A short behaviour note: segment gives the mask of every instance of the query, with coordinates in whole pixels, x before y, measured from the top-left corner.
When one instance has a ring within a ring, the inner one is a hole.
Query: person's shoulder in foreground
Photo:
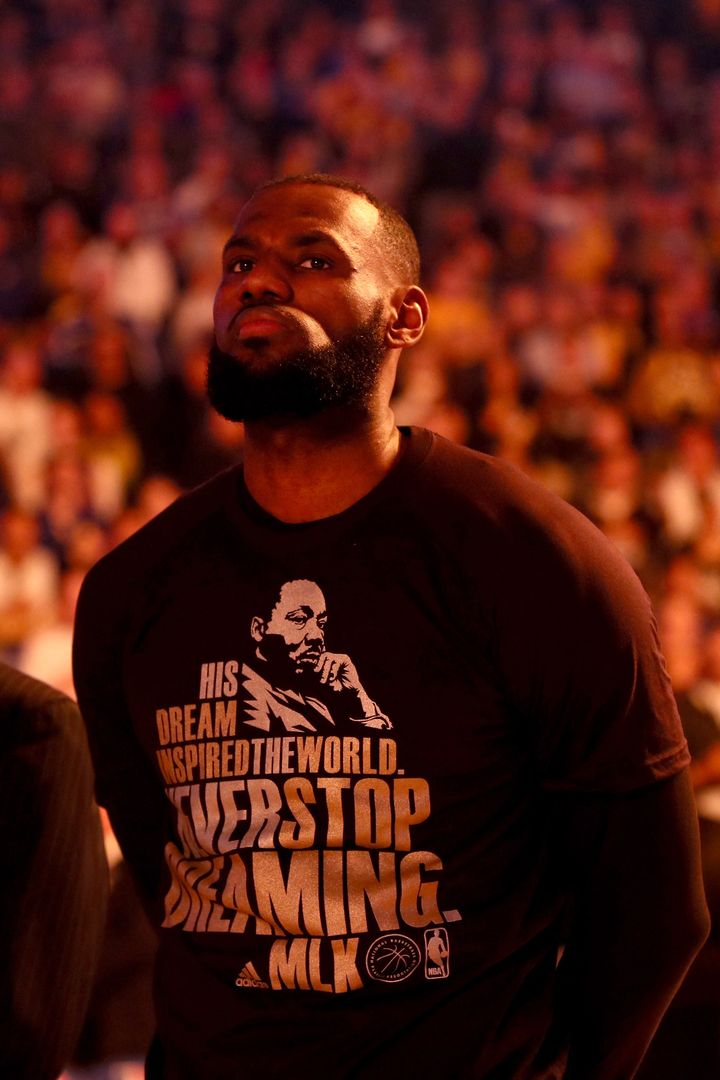
[[[19,1080],[54,1080],[70,1058],[83,1021],[102,939],[107,892],[107,872],[99,818],[93,799],[93,778],[85,731],[76,704],[59,691],[0,663],[0,836],[5,864],[5,878],[0,906],[0,1075]]]
[[[104,555],[89,570],[83,583],[83,591],[92,591],[96,584],[111,588],[106,600],[111,600],[114,593],[112,585],[141,578],[163,564],[197,530],[203,528],[210,519],[228,505],[237,489],[242,467],[236,466],[225,470],[184,493],[157,515]]]

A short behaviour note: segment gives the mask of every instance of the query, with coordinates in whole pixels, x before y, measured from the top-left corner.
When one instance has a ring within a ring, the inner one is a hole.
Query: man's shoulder
[[[0,719],[2,723],[4,745],[37,737],[43,734],[51,734],[58,728],[68,735],[73,724],[79,724],[79,713],[76,703],[62,692],[4,663],[0,663]]]
[[[423,429],[414,429],[415,438],[422,439],[424,465],[422,473],[424,483],[434,488],[437,492],[465,503],[482,505],[503,504],[528,498],[534,491],[539,492],[541,487],[515,466],[502,459],[457,443],[436,433]]]
[[[429,528],[440,534],[444,544],[451,538],[458,559],[487,568],[496,581],[519,578],[536,582],[569,577],[585,583],[592,579],[599,584],[610,578],[621,581],[634,593],[639,585],[630,566],[600,529],[576,508],[510,463],[483,453],[453,444],[439,436],[434,436],[417,502]]]
[[[237,482],[240,466],[232,466],[180,497],[98,561],[87,574],[84,587],[85,591],[96,587],[118,587],[143,578],[166,559],[171,552],[185,543],[186,539],[224,505],[229,498]]]
[[[423,494],[444,504],[445,508],[478,519],[483,519],[500,529],[506,528],[516,533],[519,527],[538,528],[554,527],[560,522],[571,528],[577,526],[595,531],[586,518],[567,502],[546,488],[518,467],[500,458],[456,444],[441,436],[432,434],[432,445],[426,459],[422,482]]]

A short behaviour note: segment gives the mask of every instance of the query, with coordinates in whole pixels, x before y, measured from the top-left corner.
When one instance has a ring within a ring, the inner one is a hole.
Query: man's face
[[[366,402],[386,353],[385,328],[394,281],[375,237],[380,213],[362,197],[329,186],[294,184],[272,188],[258,194],[243,208],[223,257],[223,274],[214,305],[216,344],[211,351],[208,382],[212,404],[229,419],[254,419],[280,414],[309,415],[329,406]]]
[[[285,583],[282,588],[277,602],[267,623],[254,619],[251,632],[258,645],[258,653],[261,658],[270,661],[273,665],[297,676],[313,670],[324,649],[326,623],[327,619],[325,598],[317,585],[310,581],[303,580]]]

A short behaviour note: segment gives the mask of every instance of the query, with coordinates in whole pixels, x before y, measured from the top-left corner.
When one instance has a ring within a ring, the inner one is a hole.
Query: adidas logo
[[[243,967],[235,981],[235,985],[241,987],[263,989],[269,989],[268,983],[261,979],[252,963],[248,962]]]

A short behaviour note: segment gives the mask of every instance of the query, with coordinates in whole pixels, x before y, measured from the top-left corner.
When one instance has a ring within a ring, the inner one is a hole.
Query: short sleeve
[[[498,662],[508,699],[518,722],[534,745],[543,786],[550,791],[617,792],[632,790],[673,775],[689,763],[689,756],[662,653],[649,598],[628,563],[590,522],[564,502],[532,487],[521,504],[507,514],[504,565],[496,600]]]

